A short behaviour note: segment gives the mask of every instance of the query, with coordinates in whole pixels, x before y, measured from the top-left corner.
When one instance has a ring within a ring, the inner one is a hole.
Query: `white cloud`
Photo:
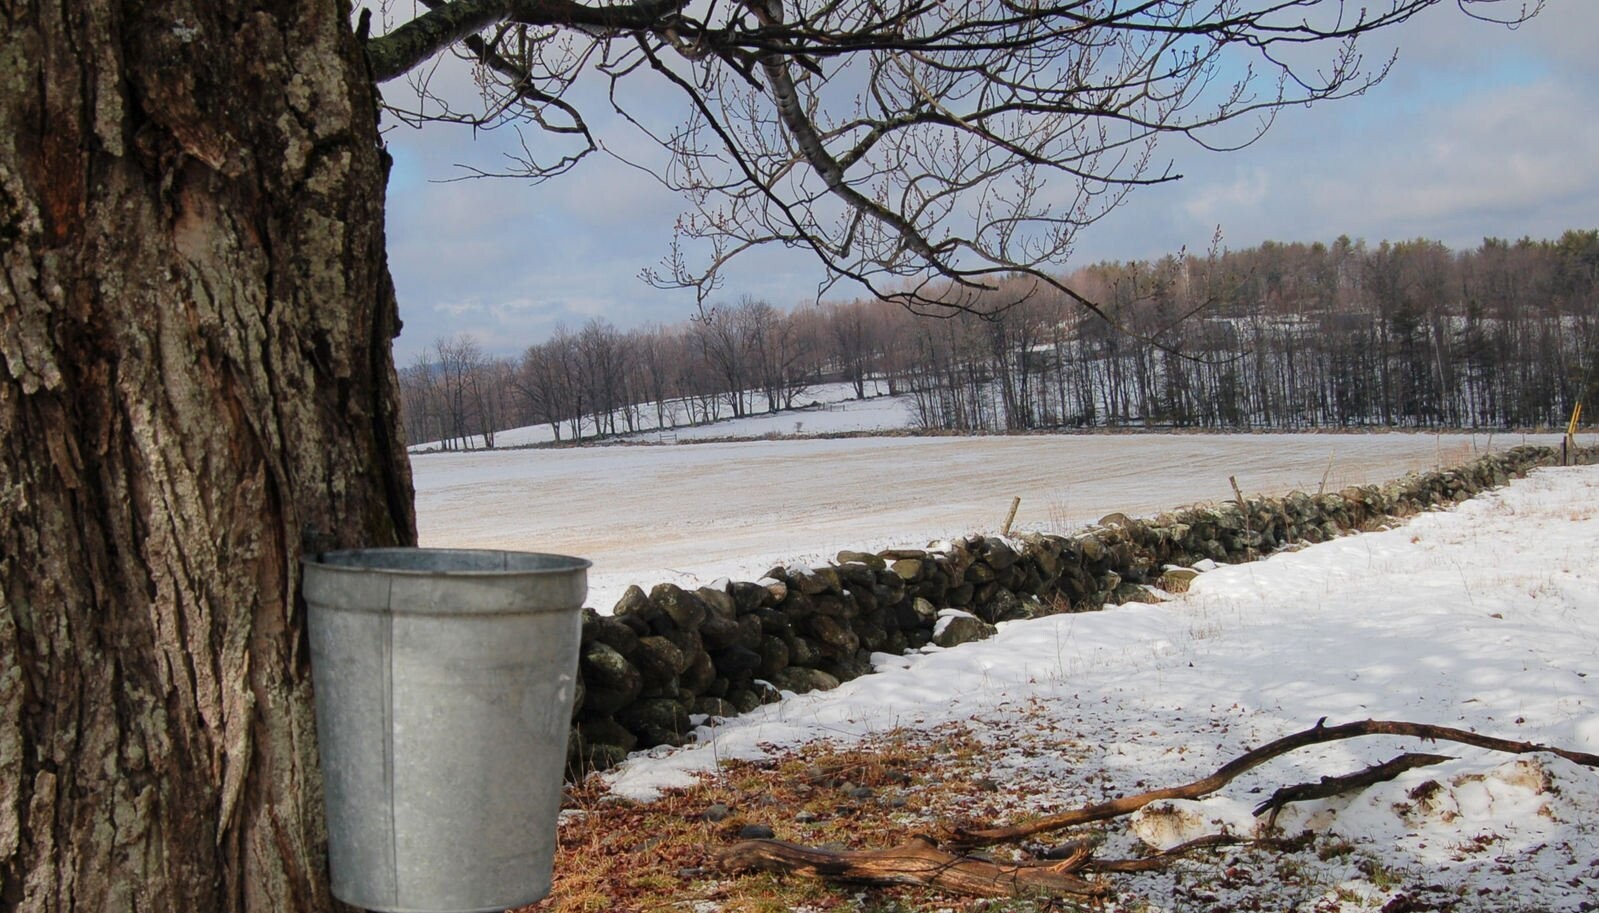
[[[1184,204],[1184,209],[1190,218],[1201,224],[1216,224],[1222,222],[1231,214],[1241,209],[1254,209],[1269,199],[1271,178],[1263,168],[1252,167],[1229,182],[1200,186]]]

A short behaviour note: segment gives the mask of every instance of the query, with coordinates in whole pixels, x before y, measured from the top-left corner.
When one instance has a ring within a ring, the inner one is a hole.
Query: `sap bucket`
[[[303,558],[319,745],[325,782],[332,892],[340,900],[369,910],[421,913],[503,910],[543,898],[549,891],[571,713],[588,561],[564,556],[494,551],[394,548],[321,553]]]

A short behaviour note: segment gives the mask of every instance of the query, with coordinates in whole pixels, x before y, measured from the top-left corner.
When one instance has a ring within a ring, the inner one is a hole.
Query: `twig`
[[[958,856],[940,849],[933,839],[919,834],[900,846],[881,850],[831,851],[770,839],[741,841],[719,855],[716,865],[729,872],[753,870],[803,873],[848,882],[879,885],[920,885],[980,897],[1006,896],[1028,891],[1098,897],[1110,892],[1106,885],[1084,880],[1055,865],[1025,865],[1003,864],[967,856]]]
[[[1083,867],[1085,871],[1128,873],[1153,871],[1164,867],[1174,860],[1190,854],[1197,850],[1222,846],[1233,846],[1250,841],[1228,834],[1211,834],[1191,840],[1161,852],[1139,859],[1111,860],[1092,860]]]
[[[1351,791],[1391,780],[1409,770],[1437,764],[1454,759],[1449,756],[1413,753],[1408,753],[1354,773],[1340,776],[1322,777],[1317,783],[1306,783],[1280,788],[1265,802],[1255,808],[1252,814],[1259,816],[1269,811],[1268,828],[1275,827],[1277,816],[1287,804],[1321,798],[1329,798]]]

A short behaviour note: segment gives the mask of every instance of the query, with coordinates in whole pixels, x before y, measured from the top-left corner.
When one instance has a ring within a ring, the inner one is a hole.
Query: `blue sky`
[[[1514,31],[1469,20],[1448,2],[1365,47],[1372,61],[1397,45],[1400,59],[1388,80],[1362,97],[1283,111],[1267,137],[1243,151],[1218,155],[1175,140],[1158,150],[1185,178],[1174,184],[1144,189],[1079,237],[1072,264],[1155,257],[1185,247],[1203,251],[1219,225],[1225,245],[1239,249],[1266,240],[1330,240],[1342,234],[1371,241],[1426,237],[1469,248],[1486,236],[1551,237],[1568,228],[1599,226],[1599,2],[1593,0],[1549,0],[1543,15]],[[472,333],[490,353],[514,355],[562,325],[575,329],[594,316],[623,327],[680,322],[694,312],[693,294],[653,290],[637,277],[666,253],[681,202],[646,175],[595,155],[563,178],[536,187],[515,178],[458,181],[461,163],[492,170],[515,137],[434,124],[420,131],[398,126],[385,137],[396,162],[389,186],[389,253],[405,328],[395,347],[400,364],[409,364],[439,336]],[[722,298],[752,295],[785,307],[813,302],[822,270],[804,253],[765,249],[733,264]]]

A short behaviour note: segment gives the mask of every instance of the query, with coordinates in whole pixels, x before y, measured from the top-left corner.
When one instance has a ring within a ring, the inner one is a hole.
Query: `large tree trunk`
[[[383,171],[372,91],[344,4],[335,0],[77,0],[0,2],[0,654],[0,909],[37,911],[300,911],[330,908],[298,562],[304,548],[412,543],[411,487],[399,430],[390,343],[398,322],[384,255]]]

